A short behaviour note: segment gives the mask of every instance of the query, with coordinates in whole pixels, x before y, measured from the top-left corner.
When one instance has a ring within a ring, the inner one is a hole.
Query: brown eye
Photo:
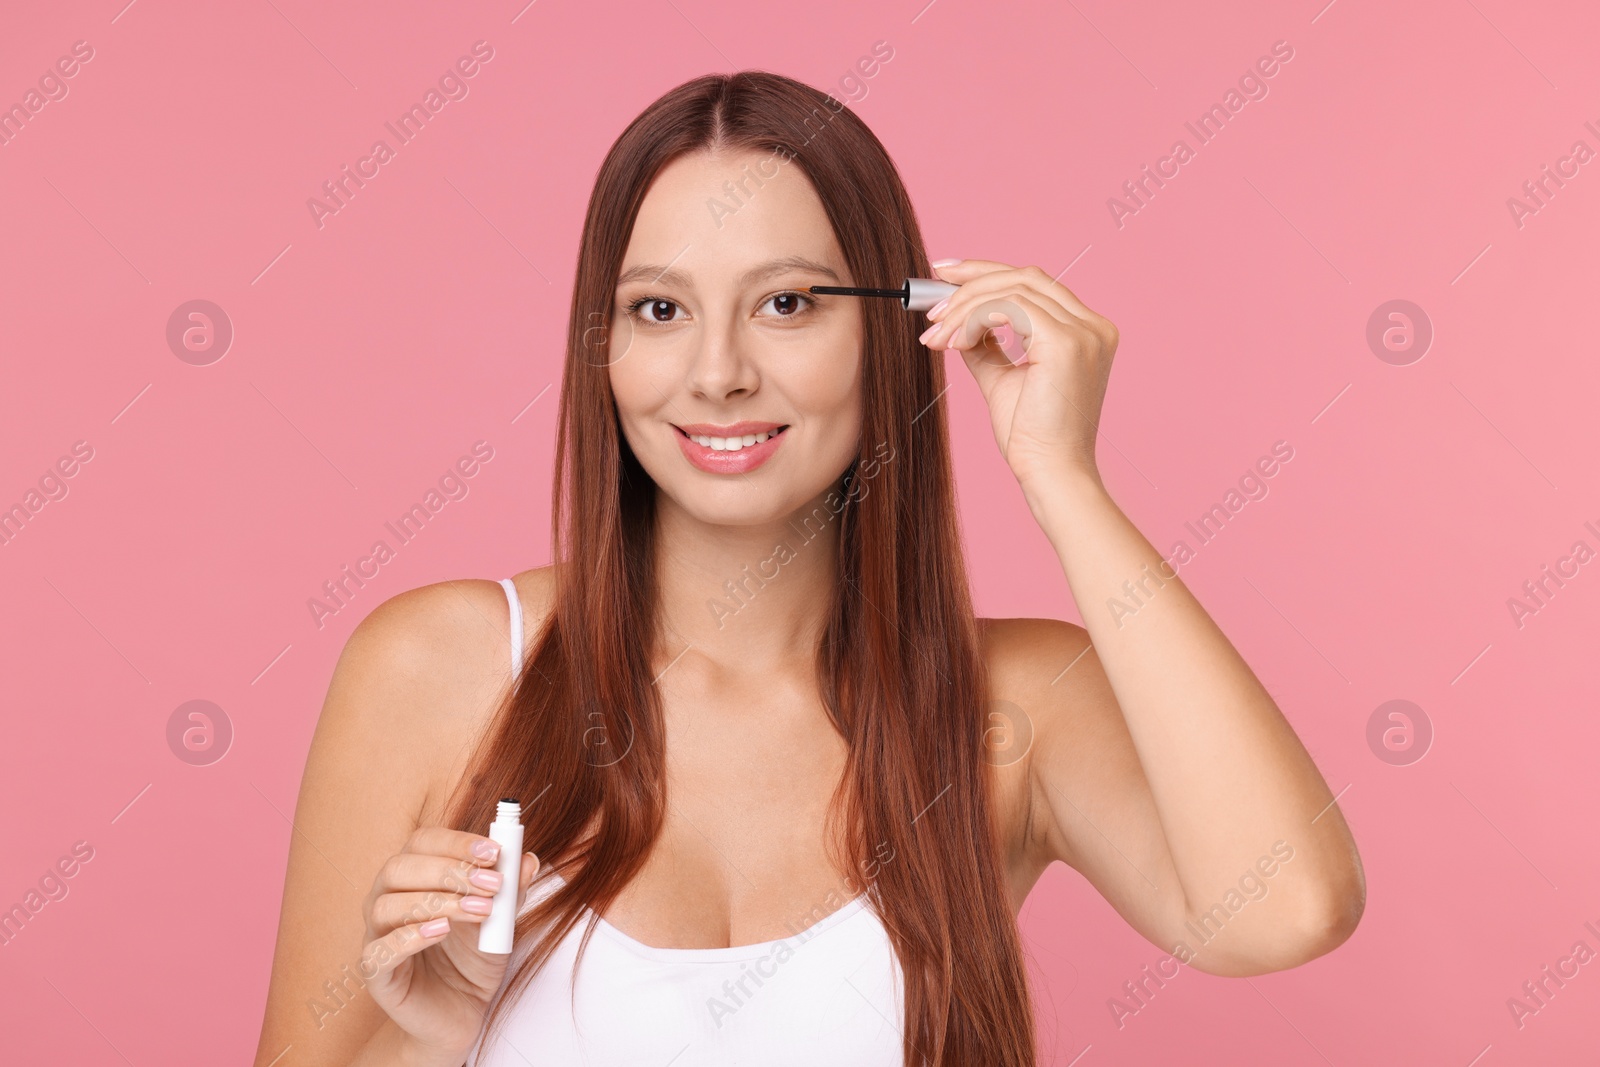
[[[649,324],[666,324],[676,321],[672,312],[679,307],[672,301],[647,296],[635,300],[627,304],[627,313]]]
[[[778,317],[793,317],[813,303],[811,299],[799,293],[790,292],[776,294],[768,299],[765,303],[775,305]]]

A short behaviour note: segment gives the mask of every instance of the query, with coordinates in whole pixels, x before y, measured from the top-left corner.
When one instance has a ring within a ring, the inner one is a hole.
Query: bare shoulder
[[[378,604],[351,632],[336,663],[311,743],[295,809],[276,946],[257,1063],[277,1063],[285,1047],[316,1048],[317,1062],[349,1062],[385,1018],[369,997],[341,1004],[331,1021],[305,1006],[319,1002],[327,976],[347,973],[363,959],[365,900],[382,865],[399,852],[418,825],[441,825],[442,805],[463,773],[477,737],[506,694],[511,678],[509,602],[504,587],[490,579],[437,582],[400,593]],[[547,582],[536,570],[515,577],[525,622],[538,622]]]
[[[1069,654],[1069,661],[1089,646],[1089,635],[1083,627],[1063,620],[1047,618],[978,618],[978,623],[983,642],[983,649],[992,676],[1026,684],[1033,682],[1063,654]],[[1063,661],[1043,680],[1046,685],[1054,683],[1069,664]]]
[[[417,812],[436,808],[464,769],[471,743],[495,710],[511,678],[509,606],[504,586],[492,579],[457,579],[429,584],[396,594],[378,605],[353,631],[340,657],[317,734],[327,733],[324,758],[339,756],[342,742],[368,751],[375,740],[382,739],[389,780],[408,780],[421,788],[409,800]],[[536,568],[513,576],[523,610],[525,649],[554,598],[551,568]]]

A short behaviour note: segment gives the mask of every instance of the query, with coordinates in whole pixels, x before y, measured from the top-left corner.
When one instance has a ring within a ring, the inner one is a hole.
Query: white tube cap
[[[926,311],[958,288],[955,284],[933,279],[911,278],[906,280],[906,295],[903,299],[903,305],[906,310],[917,311]]]

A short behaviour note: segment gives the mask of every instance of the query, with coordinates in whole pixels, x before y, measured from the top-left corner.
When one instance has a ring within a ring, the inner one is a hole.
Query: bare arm
[[[1039,720],[1030,769],[1037,832],[1035,845],[1047,862],[1059,859],[1081,871],[1144,937],[1198,969],[1223,975],[1247,975],[1294,966],[1333,949],[1353,932],[1364,905],[1364,879],[1353,839],[1320,773],[1278,707],[1203,608],[1095,480],[1062,478],[1032,501],[1055,548],[1088,629],[1050,620],[1029,620],[1033,681],[1024,697]],[[1161,584],[1147,578],[1136,617],[1127,617],[1106,607],[1108,600],[1128,601],[1123,581],[1137,581],[1156,572]]]
[[[959,289],[929,311],[928,347],[959,350],[987,402],[996,440],[1038,523],[1054,548],[1094,647],[1084,654],[1081,628],[1031,619],[1032,664],[1009,675],[1036,730],[1036,750],[1028,755],[1037,859],[1072,863],[1147,938],[1191,965],[1220,974],[1250,974],[1292,966],[1338,946],[1353,931],[1364,906],[1364,880],[1354,842],[1325,782],[1281,712],[1228,639],[1105,490],[1094,459],[1099,417],[1119,337],[1118,328],[1041,269],[973,259],[938,270]],[[986,330],[1004,322],[1021,340],[1026,358],[1014,364]],[[1106,605],[1137,598],[1132,618]]]
[[[503,645],[506,610],[503,594],[487,582],[440,583],[403,593],[379,605],[352,633],[338,660],[310,749],[294,817],[278,936],[256,1066],[284,1067],[409,1062],[404,1036],[368,993],[363,980],[364,907],[381,867],[405,846],[432,804],[431,794],[445,779],[468,734],[506,679]]]

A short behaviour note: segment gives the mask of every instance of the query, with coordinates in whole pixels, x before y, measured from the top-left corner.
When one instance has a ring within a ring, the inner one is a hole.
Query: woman
[[[1118,331],[1041,270],[976,259],[928,264],[912,207],[888,154],[855,115],[815,89],[769,72],[700,77],[661,97],[625,130],[600,168],[582,236],[561,397],[551,565],[506,580],[445,582],[394,596],[357,627],[338,663],[307,762],[258,1064],[817,1063],[873,1065],[1035,1063],[1034,1035],[1016,914],[1044,867],[1059,860],[1080,871],[1139,933],[1186,964],[1222,976],[1294,967],[1341,944],[1359,921],[1365,890],[1355,846],[1325,783],[1278,708],[1222,633],[1103,488],[1095,463],[1096,426]],[[1059,559],[1088,629],[1052,619],[974,619],[961,555],[948,446],[943,351],[953,347],[977,380],[1004,458]],[[509,956],[478,952],[476,933],[496,884],[487,832],[498,798],[520,798],[526,829],[517,949]],[[811,285],[891,286],[933,272],[960,287],[923,319],[890,301],[809,293]],[[985,328],[1009,322],[1028,355],[1014,366]],[[1142,589],[1133,619],[1101,606]]]

